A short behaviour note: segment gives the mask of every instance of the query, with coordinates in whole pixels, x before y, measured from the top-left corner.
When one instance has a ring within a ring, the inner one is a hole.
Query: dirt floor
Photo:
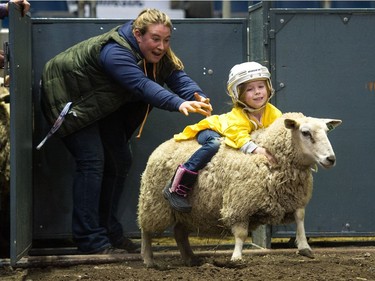
[[[130,254],[122,256],[87,256],[67,255],[36,257],[29,257],[24,260],[24,265],[14,268],[4,264],[0,269],[0,281],[63,281],[86,280],[90,281],[145,280],[249,280],[267,281],[272,280],[300,280],[309,281],[322,280],[326,281],[375,280],[375,246],[370,245],[362,246],[355,245],[332,247],[313,246],[315,258],[311,259],[296,254],[296,249],[279,247],[271,250],[249,247],[244,250],[244,261],[235,263],[229,261],[233,249],[220,250],[205,248],[195,248],[195,253],[203,259],[201,265],[193,267],[184,266],[175,248],[160,249],[155,252],[155,258],[158,268],[146,268],[143,263],[139,254]]]

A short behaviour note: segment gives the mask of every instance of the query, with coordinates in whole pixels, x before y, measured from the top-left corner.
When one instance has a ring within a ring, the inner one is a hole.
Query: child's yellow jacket
[[[257,124],[249,118],[242,108],[238,107],[234,107],[230,112],[219,115],[213,115],[202,120],[196,124],[187,126],[181,133],[174,135],[174,139],[178,141],[192,139],[201,131],[207,129],[213,130],[225,137],[224,142],[231,147],[238,149],[251,140],[250,133],[259,128],[267,127],[275,121],[279,117],[282,115],[281,111],[271,104],[267,103],[261,120],[261,124]]]

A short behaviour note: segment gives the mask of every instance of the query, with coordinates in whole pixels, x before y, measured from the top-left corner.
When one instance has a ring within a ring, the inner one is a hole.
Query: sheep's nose
[[[336,160],[336,159],[335,155],[332,155],[326,158],[329,163],[333,166],[335,164]]]

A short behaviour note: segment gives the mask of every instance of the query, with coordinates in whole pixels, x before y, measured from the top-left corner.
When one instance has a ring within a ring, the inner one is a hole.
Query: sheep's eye
[[[311,133],[308,131],[302,131],[302,135],[305,137],[311,137]]]

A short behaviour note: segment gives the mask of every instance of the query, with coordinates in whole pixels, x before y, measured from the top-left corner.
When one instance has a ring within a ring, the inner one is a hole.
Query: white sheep
[[[148,160],[146,168],[142,175],[138,209],[138,224],[142,233],[142,253],[145,264],[149,267],[154,266],[152,247],[152,236],[156,233],[161,233],[169,227],[174,225],[174,236],[185,265],[194,265],[197,261],[190,246],[188,236],[190,232],[207,235],[221,235],[227,231],[231,231],[235,239],[235,246],[231,261],[241,260],[243,244],[250,231],[263,224],[290,224],[294,219],[297,225],[296,232],[296,244],[300,254],[312,257],[312,252],[305,235],[304,222],[305,207],[311,198],[313,186],[312,168],[318,164],[325,168],[334,167],[336,159],[327,134],[329,130],[341,124],[341,120],[306,117],[300,113],[286,113],[267,128],[253,133],[252,137],[257,144],[268,149],[278,159],[278,165],[271,167],[265,156],[255,154],[248,155],[222,144],[218,152],[207,166],[200,171],[197,182],[188,198],[192,206],[192,213],[179,213],[172,210],[168,202],[162,197],[162,190],[173,175],[178,164],[185,162],[200,145],[194,140],[177,142],[172,139],[163,143],[153,151]]]
[[[9,99],[9,93],[7,94],[4,92],[3,87],[0,87],[0,180],[4,185],[4,181],[9,182],[10,178],[10,119],[9,104],[7,104],[3,101]]]
[[[0,227],[0,257],[4,257],[9,256],[9,239],[10,219],[9,215],[10,211],[10,125],[9,104],[4,103],[3,100],[8,100],[9,96],[9,93],[6,88],[0,86]]]

